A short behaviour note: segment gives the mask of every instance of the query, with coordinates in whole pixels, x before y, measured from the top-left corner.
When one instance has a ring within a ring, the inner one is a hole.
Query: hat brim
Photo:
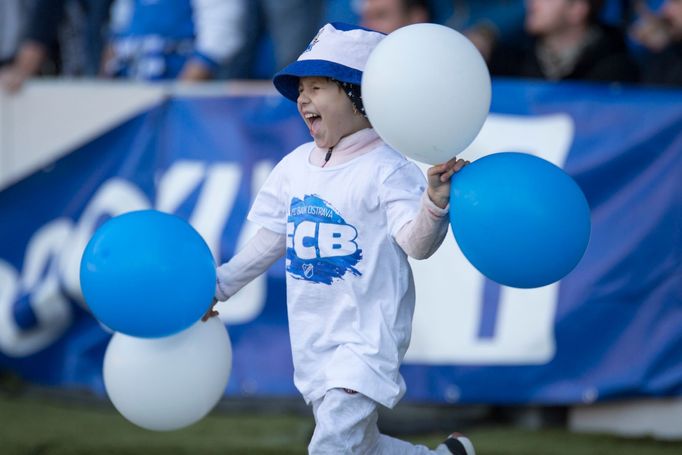
[[[284,68],[275,75],[273,79],[273,83],[276,89],[285,97],[295,102],[298,97],[298,91],[299,79],[302,77],[329,77],[339,81],[360,85],[362,78],[362,71],[336,63],[324,60],[300,60],[292,63]]]

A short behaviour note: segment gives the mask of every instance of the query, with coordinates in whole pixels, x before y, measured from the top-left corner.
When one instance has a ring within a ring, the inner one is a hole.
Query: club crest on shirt
[[[362,258],[362,252],[357,243],[357,229],[346,222],[340,214],[326,201],[315,195],[305,195],[303,199],[292,198],[287,222],[287,270],[294,278],[331,285],[335,279],[342,279],[347,272],[357,277],[363,275],[355,267]]]

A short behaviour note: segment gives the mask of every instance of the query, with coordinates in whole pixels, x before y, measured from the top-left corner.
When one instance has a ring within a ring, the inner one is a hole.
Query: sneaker
[[[453,433],[442,443],[452,454],[459,455],[475,455],[475,450],[470,440],[466,437],[459,433]]]

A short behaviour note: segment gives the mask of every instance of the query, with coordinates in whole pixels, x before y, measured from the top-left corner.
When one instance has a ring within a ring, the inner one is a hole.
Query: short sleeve
[[[287,214],[286,200],[284,185],[284,162],[280,162],[272,171],[259,191],[256,197],[247,217],[249,221],[251,221],[269,230],[279,234],[286,234]]]
[[[421,199],[426,188],[426,181],[424,175],[417,165],[411,162],[407,161],[388,175],[381,185],[379,191],[381,203],[386,212],[389,230],[391,236],[395,237],[400,229],[402,227],[416,216],[421,206]]]

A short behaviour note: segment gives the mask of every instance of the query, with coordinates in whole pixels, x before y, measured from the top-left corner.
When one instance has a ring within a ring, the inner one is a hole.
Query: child
[[[294,101],[314,140],[293,150],[274,169],[256,198],[248,218],[262,226],[253,239],[231,260],[217,269],[216,299],[224,301],[286,253],[288,319],[295,371],[294,382],[308,404],[312,404],[316,426],[309,448],[310,453],[448,453],[475,455],[469,439],[453,434],[434,451],[379,434],[377,427],[377,404],[393,407],[405,393],[405,384],[398,370],[409,344],[415,299],[414,283],[407,256],[422,259],[430,256],[437,249],[447,232],[450,177],[467,163],[456,159],[428,170],[428,190],[420,168],[382,142],[365,115],[360,90],[362,71],[371,51],[385,35],[370,30],[337,23],[324,26],[296,62],[283,69],[274,78],[275,87],[287,98]],[[211,308],[205,317],[218,314]]]

